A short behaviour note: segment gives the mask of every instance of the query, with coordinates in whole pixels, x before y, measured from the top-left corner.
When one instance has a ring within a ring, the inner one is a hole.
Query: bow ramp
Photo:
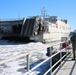
[[[23,26],[22,32],[22,36],[27,36],[28,37],[32,35],[33,34],[34,24],[35,26],[34,22],[35,24],[35,19],[26,19],[26,20]]]

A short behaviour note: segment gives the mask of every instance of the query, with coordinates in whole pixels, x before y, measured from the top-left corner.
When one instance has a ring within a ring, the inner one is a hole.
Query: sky
[[[44,6],[47,11],[46,13],[49,15],[53,16],[57,16],[63,19],[67,19],[68,21],[68,23],[71,27],[71,31],[74,31],[76,28],[75,24],[76,26],[76,0],[0,0],[0,19],[8,19],[21,18],[28,17],[32,16],[41,15],[41,11]]]

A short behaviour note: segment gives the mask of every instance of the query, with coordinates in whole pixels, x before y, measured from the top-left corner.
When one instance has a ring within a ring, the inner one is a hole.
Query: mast
[[[45,21],[46,14],[46,10],[44,6],[41,11],[42,16]]]

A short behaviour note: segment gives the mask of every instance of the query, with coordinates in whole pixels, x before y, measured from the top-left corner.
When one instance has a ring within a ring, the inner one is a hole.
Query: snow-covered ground
[[[36,49],[45,47],[45,44],[39,43],[41,42],[36,43],[30,42],[32,43],[23,44],[25,43],[21,44],[23,43],[18,43],[2,40],[0,40],[0,61],[5,59],[9,59],[7,58],[20,54],[28,52],[26,51],[36,50]],[[18,59],[5,63],[6,64],[1,64],[0,67],[0,75],[24,75],[24,74],[26,71],[26,63],[27,65],[26,57],[23,57]],[[30,59],[30,63],[31,65],[30,66],[31,68],[42,61],[46,58],[47,58],[46,54],[47,50],[45,48],[44,50],[33,53],[30,57],[32,57]],[[50,62],[48,62],[44,64],[31,73],[30,75],[41,75],[44,73],[42,72],[46,72],[44,71],[48,68],[49,64],[48,63]]]

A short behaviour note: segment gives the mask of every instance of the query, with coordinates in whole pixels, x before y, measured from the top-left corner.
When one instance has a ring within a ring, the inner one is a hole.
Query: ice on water
[[[27,51],[36,50],[38,48],[44,47],[46,45],[41,43],[40,42],[36,43],[33,43],[33,42],[25,44],[26,43],[21,43],[17,42],[17,43],[12,41],[12,42],[5,40],[7,41],[3,40],[0,40],[0,61],[5,59],[9,59],[7,58],[12,57],[19,54],[26,53]],[[23,57],[18,59],[5,63],[6,64],[1,64],[0,67],[0,75],[23,75],[26,71],[26,63],[27,65],[26,57]],[[35,53],[34,53],[30,56],[31,58],[30,59],[30,63],[31,65],[30,66],[31,68],[42,61],[46,58],[46,49],[43,50]],[[40,67],[38,68],[29,75],[34,75],[41,74],[48,68],[45,66],[49,64],[47,63],[44,64]],[[45,70],[42,68],[47,68]]]

